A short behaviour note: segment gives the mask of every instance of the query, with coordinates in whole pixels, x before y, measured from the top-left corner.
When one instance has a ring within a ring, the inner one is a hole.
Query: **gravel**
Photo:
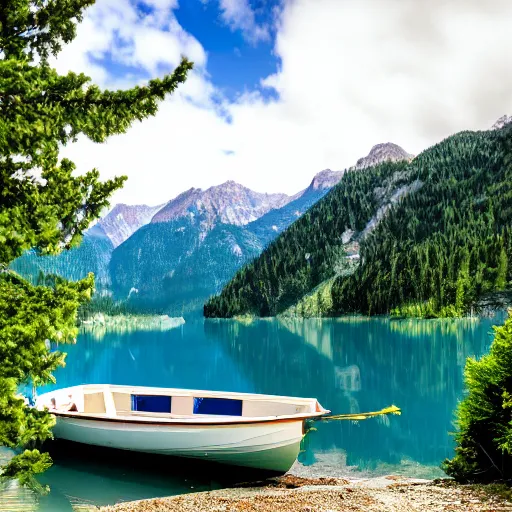
[[[249,486],[124,503],[111,506],[89,509],[102,512],[168,512],[172,511],[187,512],[269,512],[273,511],[294,512],[374,511],[384,512],[436,511],[493,511],[512,510],[512,504],[497,496],[490,495],[480,488],[421,480],[391,475],[377,478],[357,479],[325,478],[310,479],[289,475],[282,477],[254,483]]]

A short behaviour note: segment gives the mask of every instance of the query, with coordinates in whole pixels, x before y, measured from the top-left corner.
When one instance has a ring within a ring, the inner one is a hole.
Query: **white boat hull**
[[[103,447],[140,452],[202,459],[278,472],[288,472],[298,455],[303,434],[304,421],[324,415],[327,411],[320,406],[316,399],[242,393],[96,384],[90,384],[53,391],[40,396],[36,404],[39,408],[50,407],[57,418],[53,432],[55,438]]]
[[[69,417],[58,417],[53,431],[56,438],[104,447],[148,453],[194,458],[285,473],[292,466],[298,455],[303,434],[303,420],[251,424],[199,426],[191,425],[158,425],[117,422]]]

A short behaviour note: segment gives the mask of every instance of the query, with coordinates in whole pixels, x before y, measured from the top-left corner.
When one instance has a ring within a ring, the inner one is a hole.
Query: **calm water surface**
[[[453,452],[451,435],[454,407],[463,394],[462,377],[464,362],[468,356],[480,356],[487,351],[492,340],[492,325],[503,323],[502,315],[493,319],[475,319],[434,321],[373,319],[293,320],[262,320],[248,324],[232,321],[196,321],[168,331],[105,332],[97,330],[81,334],[76,345],[67,347],[67,366],[56,374],[59,387],[90,383],[105,383],[236,391],[314,397],[334,413],[370,411],[394,404],[402,408],[402,416],[384,417],[354,423],[343,421],[317,424],[318,429],[306,437],[297,468],[301,472],[360,475],[394,473],[423,477],[441,476],[439,463]],[[4,485],[0,497],[0,510],[70,511],[82,504],[103,504],[223,487],[243,477],[206,466],[199,469],[178,459],[124,456],[118,452],[105,453],[58,444],[51,449],[55,464],[40,480],[51,487],[51,494],[41,498],[28,490],[19,490],[14,484]]]

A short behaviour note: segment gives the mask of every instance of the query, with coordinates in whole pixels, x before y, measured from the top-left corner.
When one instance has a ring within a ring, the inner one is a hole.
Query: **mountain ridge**
[[[117,203],[107,215],[99,220],[95,225],[100,227],[113,244],[114,248],[118,246],[133,234],[137,229],[150,222],[153,217],[164,205],[151,206],[143,205],[128,205],[124,203]]]
[[[271,316],[282,313],[329,279],[333,279],[330,289],[320,288],[321,293],[309,298],[320,303],[313,308],[322,315],[336,315],[356,312],[366,314],[391,313],[425,317],[462,315],[480,293],[503,290],[512,285],[512,202],[512,125],[505,125],[502,129],[476,132],[460,132],[429,148],[413,159],[406,158],[399,162],[387,161],[379,165],[349,170],[335,187],[271,243],[258,258],[238,271],[221,293],[205,303],[204,314],[209,317],[229,317],[246,314]],[[331,294],[330,307],[325,304],[325,292]]]
[[[345,172],[325,169],[313,175],[308,187],[293,195],[258,193],[232,180],[204,189],[192,187],[165,203],[157,206],[117,204],[101,219],[85,233],[82,251],[61,254],[54,260],[39,260],[32,254],[33,260],[21,260],[26,271],[67,272],[60,261],[78,269],[69,277],[84,277],[91,269],[97,274],[97,290],[103,294],[113,294],[113,300],[128,301],[137,308],[180,314],[193,308],[200,309],[209,296],[219,292],[240,266],[258,256],[265,246],[303,214],[337,184]]]
[[[244,225],[260,217],[272,209],[280,207],[290,201],[291,197],[280,193],[275,194],[259,193],[231,180],[218,185],[212,186],[205,190],[198,188],[192,188],[170,201],[153,216],[151,223],[165,222],[186,216],[200,216],[204,225],[210,228],[217,223],[239,225]]]

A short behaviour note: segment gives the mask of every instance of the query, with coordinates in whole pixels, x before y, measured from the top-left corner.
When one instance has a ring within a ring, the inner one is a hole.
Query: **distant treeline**
[[[130,304],[125,301],[117,301],[108,296],[99,296],[95,295],[91,301],[83,304],[80,307],[77,314],[77,320],[80,322],[92,318],[99,313],[105,314],[110,316],[119,315],[130,315],[137,314],[137,312]]]
[[[497,131],[461,132],[424,151],[410,163],[388,163],[364,170],[348,171],[336,187],[276,239],[260,256],[237,272],[219,296],[211,298],[204,307],[205,317],[228,317],[249,313],[261,316],[271,316],[281,313],[327,279],[335,277],[331,288],[332,298],[323,314],[327,316],[356,312],[368,314],[391,313],[426,317],[463,315],[477,298],[486,293],[507,289],[512,281],[512,127]],[[360,264],[351,275],[339,271],[345,256],[342,235],[354,231],[351,239],[360,243]]]

